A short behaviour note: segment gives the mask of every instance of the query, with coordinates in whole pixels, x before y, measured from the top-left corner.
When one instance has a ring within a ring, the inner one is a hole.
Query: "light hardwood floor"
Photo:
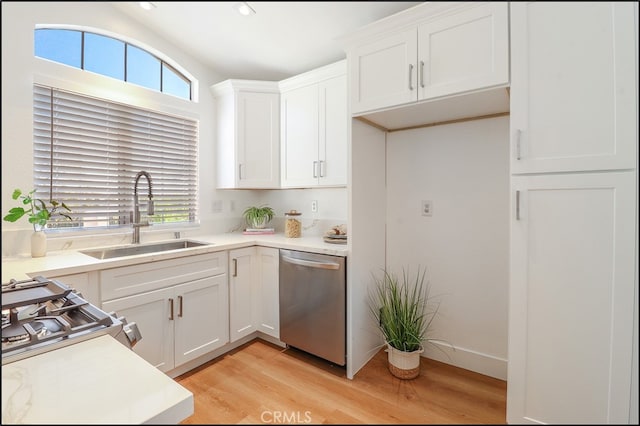
[[[345,424],[504,424],[506,419],[506,382],[422,357],[420,377],[412,380],[401,380],[393,377],[387,368],[386,353],[382,350],[351,380],[346,378],[345,369],[292,348],[287,349],[256,339],[196,369],[176,378],[178,382],[194,394],[195,407],[193,415],[181,424],[234,424],[239,423],[262,424],[306,423]]]

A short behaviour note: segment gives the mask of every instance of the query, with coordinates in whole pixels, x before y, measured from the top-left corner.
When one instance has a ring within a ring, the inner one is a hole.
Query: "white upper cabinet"
[[[280,82],[281,94],[281,188],[297,188],[347,186],[347,142],[348,132],[347,121],[348,117],[347,102],[346,63],[344,60]]]
[[[418,27],[417,85],[418,91],[418,100],[423,100],[502,85],[507,85],[509,81],[509,45],[508,22],[508,4],[498,2],[472,7],[449,16],[424,23]]]
[[[511,173],[529,173],[625,169],[635,168],[638,139],[636,124],[637,106],[636,32],[634,18],[637,14],[632,2],[597,2],[575,3],[553,2],[513,2],[511,6],[511,65],[512,69],[511,94]]]
[[[481,2],[462,3],[458,2],[427,2],[364,29],[356,38],[351,40],[347,49],[350,67],[351,89],[351,113],[356,115],[396,106],[498,87],[506,87],[509,83],[509,61],[508,2],[487,3]]]
[[[243,80],[227,80],[210,87],[215,99],[216,117],[216,187],[222,189],[245,188],[255,189],[264,188],[280,188],[280,102],[278,82],[270,82]]]

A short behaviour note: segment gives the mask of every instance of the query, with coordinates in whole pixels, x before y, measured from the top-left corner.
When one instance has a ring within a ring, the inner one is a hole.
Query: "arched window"
[[[166,61],[149,51],[125,41],[106,35],[76,29],[58,28],[37,28],[34,35],[35,45],[35,56],[121,80],[184,99],[192,100],[192,81]]]

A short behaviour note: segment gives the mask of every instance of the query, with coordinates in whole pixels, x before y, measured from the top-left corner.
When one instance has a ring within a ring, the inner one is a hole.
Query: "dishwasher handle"
[[[333,262],[320,262],[308,260],[294,258],[284,255],[280,258],[285,261],[293,264],[315,268],[323,269],[336,270],[340,269],[340,264]]]

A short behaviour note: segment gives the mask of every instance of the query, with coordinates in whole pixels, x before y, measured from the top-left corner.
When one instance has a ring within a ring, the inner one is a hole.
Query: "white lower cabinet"
[[[189,361],[223,346],[229,341],[228,286],[226,271],[227,253],[221,252],[129,266],[100,271],[100,279],[103,298],[102,308],[109,312],[113,311],[138,325],[142,338],[134,348],[135,352],[162,371],[167,372]],[[104,299],[123,292],[125,297],[116,297],[109,300]],[[154,285],[164,287],[149,291]],[[136,292],[136,286],[147,291]]]
[[[72,274],[68,275],[57,276],[53,274],[44,274],[47,278],[54,279],[72,288],[78,293],[87,301],[98,306],[100,305],[99,288],[97,281],[97,272],[93,271],[92,272]]]
[[[257,259],[256,266],[258,270],[257,278],[260,284],[257,291],[259,303],[257,308],[260,313],[258,323],[258,330],[266,334],[279,339],[280,335],[279,330],[279,249],[266,247],[257,247]]]
[[[255,271],[256,247],[251,247],[232,250],[229,253],[229,308],[230,316],[229,320],[230,330],[229,334],[231,343],[256,331],[257,310],[255,305],[258,303],[258,298],[254,296],[254,287],[256,287]]]
[[[507,423],[581,424],[627,423],[629,419],[633,343],[635,284],[637,191],[634,171],[622,172],[562,174],[512,177],[513,207],[511,226],[511,275],[509,325],[509,349]]]
[[[279,249],[253,246],[229,251],[229,283],[230,341],[233,342],[256,331],[259,331],[279,339]]]

